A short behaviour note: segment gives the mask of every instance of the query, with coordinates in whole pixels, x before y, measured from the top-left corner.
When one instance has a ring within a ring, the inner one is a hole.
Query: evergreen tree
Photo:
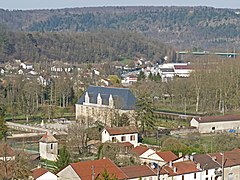
[[[144,135],[146,127],[148,129],[153,129],[155,126],[155,119],[153,115],[153,105],[152,101],[150,97],[146,95],[142,96],[143,97],[138,98],[137,105],[137,118],[136,118],[140,123],[140,124],[142,131],[142,135],[143,133]]]
[[[70,159],[70,155],[67,149],[66,150],[66,146],[62,146],[64,147],[59,150],[59,156],[58,154],[57,160],[55,164],[56,168],[56,172],[57,171],[67,166],[71,162]]]

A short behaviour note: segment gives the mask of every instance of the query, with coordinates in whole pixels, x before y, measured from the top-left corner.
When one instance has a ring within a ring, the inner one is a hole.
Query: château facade
[[[112,119],[115,117],[116,113],[120,114],[120,115],[124,113],[128,114],[129,118],[132,118],[135,108],[135,104],[136,98],[128,88],[120,88],[93,86],[89,86],[82,96],[80,98],[77,103],[75,107],[76,109],[76,120],[86,121],[82,123],[89,124],[91,124],[97,121],[105,125],[110,126],[112,125]],[[90,121],[92,122],[87,122]]]

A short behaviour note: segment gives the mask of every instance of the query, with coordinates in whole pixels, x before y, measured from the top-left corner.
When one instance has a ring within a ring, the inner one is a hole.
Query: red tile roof
[[[173,163],[173,166],[171,167],[167,166],[163,167],[165,171],[167,171],[169,175],[170,176],[174,176],[179,175],[192,173],[200,171],[196,168],[196,164],[194,162],[190,161],[182,161],[184,162],[179,162]],[[174,172],[174,167],[176,168],[176,172]]]
[[[139,156],[146,152],[146,151],[150,149],[144,146],[135,146],[137,147],[133,148],[131,152]]]
[[[186,69],[191,70],[193,68],[191,66],[187,65],[174,65],[174,69],[183,70],[184,69],[185,70]]]
[[[240,121],[240,115],[225,115],[223,116],[210,116],[195,118],[194,119],[200,123],[216,122],[229,121]]]
[[[152,176],[156,176],[156,173],[149,167],[145,165],[139,165],[137,166],[132,166],[122,167],[121,170],[126,174],[128,178],[136,178],[145,177]]]
[[[43,168],[40,168],[32,170],[32,175],[34,179],[36,179],[48,172],[48,170]]]
[[[215,158],[216,161],[221,165],[222,165],[223,159],[224,157],[224,165],[225,167],[229,167],[233,166],[240,165],[240,154],[239,150],[235,149],[234,150],[225,152],[223,153],[214,153],[208,154],[212,157]]]
[[[173,152],[169,151],[166,151],[162,152],[156,152],[156,154],[162,158],[165,162],[169,162],[174,160],[178,158]]]
[[[110,135],[114,135],[127,134],[138,133],[138,131],[136,127],[115,127],[113,128],[107,127],[105,128]]]
[[[39,142],[43,142],[52,143],[57,142],[57,139],[52,135],[47,132],[45,132],[47,133],[43,135],[43,136],[39,141]]]
[[[126,179],[127,177],[120,168],[115,165],[111,160],[106,158],[106,159],[97,160],[81,162],[74,163],[70,164],[71,166],[80,178],[86,180],[91,180],[92,178],[92,167],[94,167],[94,179],[98,177],[101,177],[101,175],[104,171],[106,169],[110,176],[117,177],[115,178],[122,179]]]
[[[13,157],[15,153],[14,152],[13,150],[8,144],[4,143],[2,144],[0,144],[0,157],[4,157],[6,152],[6,156],[9,157]]]
[[[133,147],[134,145],[129,142],[118,142],[117,144],[123,147]]]

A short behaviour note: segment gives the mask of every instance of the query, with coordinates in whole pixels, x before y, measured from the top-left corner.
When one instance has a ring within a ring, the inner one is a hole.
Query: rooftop
[[[240,115],[226,115],[222,116],[209,116],[194,118],[194,119],[200,123],[206,123],[215,122],[230,121],[240,121]]]
[[[45,132],[47,133],[43,135],[43,137],[38,141],[41,142],[52,143],[57,142],[57,139],[52,135],[47,132]]]
[[[97,104],[97,97],[99,93],[101,95],[102,101],[104,105],[109,105],[109,98],[111,94],[113,97],[115,107],[119,109],[126,110],[130,110],[135,109],[135,103],[136,99],[135,97],[130,90],[131,89],[125,88],[107,87],[93,86],[89,86],[85,92],[80,98],[77,103],[78,104],[83,104],[85,97],[86,92],[88,92],[90,103]]]
[[[139,156],[146,152],[148,149],[149,151],[149,148],[144,146],[135,146],[137,147],[133,148],[131,152]]]
[[[156,176],[156,174],[151,168],[146,165],[140,165],[136,166],[133,166],[121,167],[121,170],[126,174],[128,178],[132,179],[133,178],[137,178],[151,176]]]
[[[136,127],[131,127],[132,126],[128,127],[107,127],[105,128],[107,132],[111,135],[116,135],[125,134],[129,134],[138,133],[138,131]]]
[[[114,176],[118,179],[126,179],[127,177],[120,168],[115,165],[111,160],[106,158],[106,159],[95,160],[91,161],[79,162],[70,164],[70,165],[81,179],[87,180],[91,180],[92,178],[92,167],[94,167],[94,179],[98,178],[96,177],[101,177],[101,176],[105,169],[108,171],[109,175],[114,177]]]
[[[162,152],[156,152],[156,154],[162,158],[165,162],[169,162],[174,160],[178,158],[173,152],[169,151],[166,151]]]
[[[32,175],[34,179],[36,179],[40,177],[46,173],[48,172],[48,170],[43,168],[40,168],[32,170]]]

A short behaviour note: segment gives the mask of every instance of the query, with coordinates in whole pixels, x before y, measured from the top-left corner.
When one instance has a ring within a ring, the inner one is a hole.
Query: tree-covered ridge
[[[1,22],[14,29],[32,31],[61,31],[82,32],[94,30],[107,29],[127,30],[130,31],[141,32],[148,35],[176,45],[178,47],[194,46],[211,47],[222,47],[221,44],[228,42],[233,42],[235,46],[240,46],[238,42],[240,31],[240,16],[238,10],[228,9],[220,9],[209,7],[96,7],[98,8],[91,7],[87,8],[78,8],[51,10],[15,11],[0,11]]]
[[[127,57],[133,57],[137,55],[144,56],[152,60],[158,60],[163,56],[172,54],[172,50],[170,47],[141,35],[124,31],[110,30],[104,30],[96,32],[84,32],[80,33],[70,32],[36,32],[30,33],[18,31],[19,32],[11,32],[3,29],[0,33],[1,36],[0,41],[0,61],[2,62],[11,59],[17,59],[35,61],[39,61],[44,59],[51,60],[59,60],[73,62],[98,62],[108,60],[117,60],[120,56]]]

